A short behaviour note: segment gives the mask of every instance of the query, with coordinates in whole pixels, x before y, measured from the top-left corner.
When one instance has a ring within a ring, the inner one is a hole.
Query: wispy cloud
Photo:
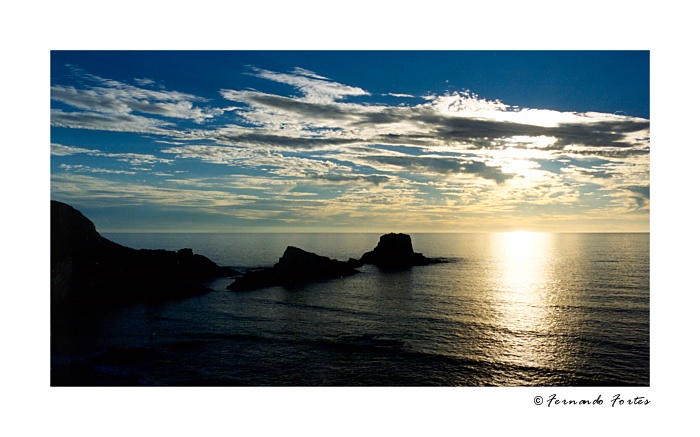
[[[51,155],[56,156],[69,156],[73,155],[82,154],[101,153],[97,150],[94,150],[76,147],[61,145],[62,144],[51,143]]]
[[[52,143],[51,146],[51,155],[56,156],[67,156],[83,154],[93,156],[113,158],[122,162],[128,162],[129,164],[136,165],[162,163],[169,164],[173,162],[171,159],[163,158],[159,158],[151,154],[133,153],[121,153],[105,152],[95,149],[88,149]]]
[[[133,171],[121,170],[117,170],[100,168],[96,168],[88,166],[82,165],[75,165],[61,164],[59,168],[77,173],[92,173],[115,174],[123,174],[132,175],[137,173]]]
[[[145,133],[160,135],[172,135],[177,133],[171,129],[176,128],[176,124],[167,121],[128,114],[107,114],[95,112],[74,111],[70,112],[65,112],[59,109],[51,109],[51,124],[53,127],[120,132]]]
[[[155,83],[155,81],[151,79],[145,78],[134,78],[134,80],[137,84],[141,86],[145,86],[154,85]]]
[[[140,87],[82,72],[82,77],[87,84],[81,88],[74,86],[55,85],[51,86],[51,99],[73,108],[88,112],[84,116],[91,114],[97,118],[97,114],[118,117],[126,117],[135,113],[179,119],[187,119],[200,123],[222,113],[222,109],[196,106],[195,103],[204,103],[206,99],[190,94],[174,91],[167,91],[150,89],[144,87],[155,83],[149,79],[134,79]],[[75,68],[76,74],[81,74],[81,70]],[[56,113],[65,117],[65,112]]]
[[[198,207],[217,208],[245,205],[257,199],[256,197],[236,194],[220,190],[187,189],[155,186],[137,182],[127,183],[108,180],[94,176],[70,174],[54,174],[52,178],[51,190],[53,195],[77,203],[83,203],[87,197],[93,202],[106,206],[123,205],[145,205],[154,204],[182,208]]]
[[[315,103],[328,103],[349,96],[361,96],[370,94],[361,88],[344,85],[330,80],[305,69],[297,68],[291,73],[280,73],[254,67],[251,67],[253,75],[260,78],[291,85],[304,95],[304,100]]]
[[[416,97],[410,94],[398,93],[387,93],[382,95],[389,96],[400,98],[414,98]]]

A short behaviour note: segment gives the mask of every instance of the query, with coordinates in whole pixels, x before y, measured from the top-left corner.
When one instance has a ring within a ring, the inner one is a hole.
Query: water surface
[[[390,386],[566,386],[585,385],[608,386],[649,386],[649,234],[575,234],[511,233],[507,234],[412,234],[414,249],[430,257],[448,258],[450,262],[388,273],[366,265],[356,276],[290,288],[275,287],[247,292],[226,292],[229,278],[211,283],[215,291],[203,296],[156,305],[136,305],[98,311],[77,323],[81,328],[69,336],[52,336],[52,383],[119,385]],[[130,247],[172,249],[190,247],[218,263],[242,269],[273,265],[289,245],[341,260],[358,257],[375,246],[380,234],[103,234],[107,238]]]

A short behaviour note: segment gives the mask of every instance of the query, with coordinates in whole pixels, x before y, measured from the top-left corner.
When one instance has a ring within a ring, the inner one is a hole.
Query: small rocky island
[[[366,264],[372,264],[382,269],[401,269],[442,262],[442,260],[429,258],[413,251],[410,235],[390,233],[380,237],[379,243],[375,249],[366,253],[358,260],[351,258],[345,262],[318,255],[292,246],[287,247],[282,257],[273,267],[248,272],[231,283],[227,288],[233,291],[241,291],[276,286],[292,285],[323,280],[341,278],[361,273],[355,269]]]
[[[51,200],[51,297],[53,306],[70,305],[71,309],[103,302],[126,302],[154,300],[195,295],[211,291],[204,285],[206,281],[238,274],[234,270],[219,266],[209,259],[186,248],[178,251],[134,249],[120,245],[101,236],[96,230],[95,225],[80,212],[67,204]]]
[[[378,244],[373,251],[364,253],[359,262],[362,264],[371,264],[383,269],[400,269],[415,266],[420,266],[443,262],[443,260],[430,258],[425,257],[423,254],[414,252],[410,235],[399,233],[389,233],[381,236]]]
[[[279,285],[290,285],[344,277],[360,273],[354,268],[358,264],[350,262],[345,262],[318,255],[295,247],[289,246],[276,264],[271,268],[250,271],[229,285],[228,289],[236,291],[248,290]]]

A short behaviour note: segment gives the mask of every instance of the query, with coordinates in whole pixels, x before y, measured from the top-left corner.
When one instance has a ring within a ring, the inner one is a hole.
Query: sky
[[[649,232],[650,200],[650,59],[647,51],[52,51],[50,60],[51,132],[51,198],[73,205],[91,219],[101,232],[488,232],[529,231],[572,232]]]

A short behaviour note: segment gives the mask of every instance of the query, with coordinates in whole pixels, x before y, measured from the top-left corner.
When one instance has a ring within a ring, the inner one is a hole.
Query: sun
[[[504,247],[507,247],[510,252],[517,256],[522,256],[523,253],[531,251],[535,247],[540,245],[547,235],[540,232],[536,232],[524,230],[518,230],[509,232],[501,234]]]
[[[516,230],[518,231],[513,231],[505,233],[505,236],[510,243],[513,244],[522,243],[526,243],[531,240],[535,239],[538,233],[525,230]]]

